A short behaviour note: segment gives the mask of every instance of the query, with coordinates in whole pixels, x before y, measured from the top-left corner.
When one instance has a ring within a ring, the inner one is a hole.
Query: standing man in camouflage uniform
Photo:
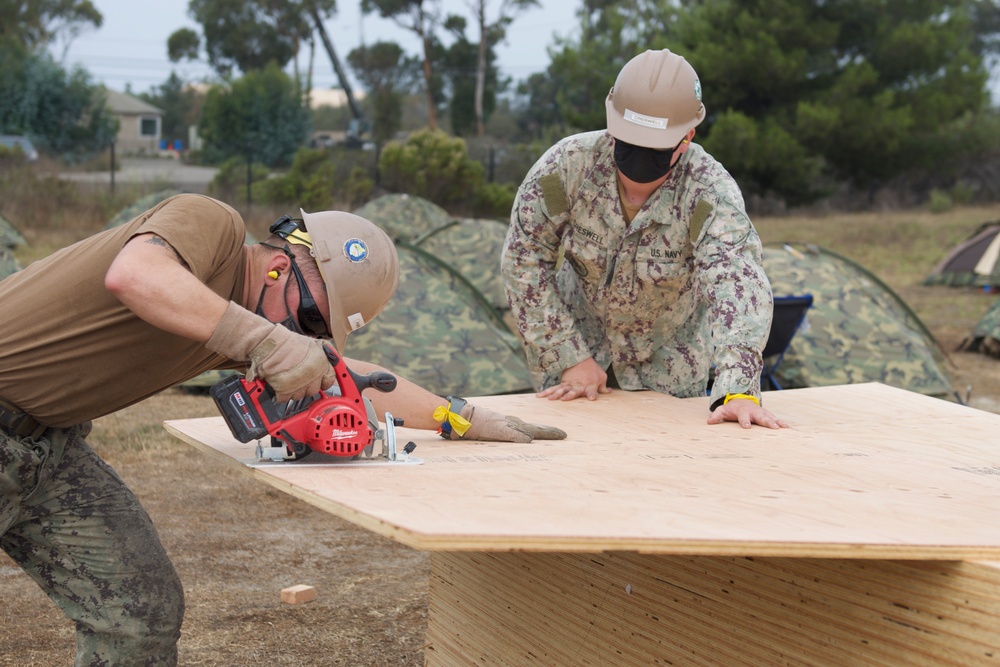
[[[184,606],[182,586],[146,512],[115,472],[95,454],[86,440],[92,421],[211,369],[242,369],[267,380],[279,401],[315,394],[336,379],[323,348],[329,338],[341,350],[347,335],[377,315],[397,288],[399,262],[391,239],[367,220],[345,212],[302,213],[302,219],[281,218],[265,243],[244,246],[245,226],[236,210],[201,195],[180,195],[167,200],[124,225],[102,232],[40,260],[0,282],[0,513],[0,545],[76,623],[78,665],[175,665]],[[446,401],[400,378],[395,392],[370,397],[378,410],[390,410],[413,428],[437,429],[448,410],[461,415],[460,429],[467,439],[528,442],[534,437],[566,437],[560,430],[527,424],[453,398],[448,409]],[[378,367],[350,359],[347,364],[364,375]]]
[[[708,422],[737,421],[747,429],[754,423],[772,428],[787,426],[760,405],[761,352],[768,337],[773,308],[772,293],[763,269],[761,243],[747,215],[740,190],[728,172],[692,140],[705,113],[698,76],[684,57],[665,50],[644,52],[625,64],[606,100],[608,129],[567,137],[548,150],[531,169],[518,191],[502,259],[504,284],[531,366],[543,375],[543,398],[569,400],[584,396],[592,400],[616,386],[628,390],[650,389],[682,397],[705,396],[712,364],[716,365]]]

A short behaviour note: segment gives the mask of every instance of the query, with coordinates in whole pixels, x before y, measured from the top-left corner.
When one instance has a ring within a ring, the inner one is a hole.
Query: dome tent
[[[1000,358],[1000,299],[997,299],[974,327],[972,333],[960,345],[959,349],[963,351],[976,352]]]
[[[384,229],[395,241],[400,260],[400,277],[397,292],[377,318],[348,337],[344,355],[375,363],[440,395],[489,395],[533,391],[533,385],[519,341],[504,322],[501,314],[508,309],[500,278],[500,254],[507,227],[502,221],[475,219],[456,219],[438,205],[416,195],[392,194],[376,198],[353,211]]]
[[[365,218],[382,228],[391,238],[411,242],[421,236],[450,223],[452,219],[446,210],[428,200],[410,194],[388,194],[369,201],[352,212]]]
[[[382,312],[371,322],[349,335],[343,352],[346,356],[377,364],[439,395],[451,394],[465,396],[504,394],[533,391],[533,385],[519,341],[509,330],[490,303],[468,280],[446,262],[418,247],[402,241],[396,241],[400,264],[399,288]]]
[[[23,268],[13,252],[19,246],[27,244],[26,240],[18,229],[9,221],[0,214],[0,279],[12,274]]]
[[[414,239],[413,244],[447,263],[460,273],[479,290],[498,312],[505,312],[509,309],[502,282],[500,267],[500,259],[508,227],[507,223],[495,219],[461,218],[451,221]]]
[[[924,280],[924,285],[941,285],[961,287],[969,286],[980,287],[1000,285],[1000,221],[983,224],[966,239],[954,247]]]
[[[28,244],[21,232],[16,228],[14,224],[7,220],[4,216],[0,215],[0,247],[12,250],[22,245]]]
[[[933,336],[917,316],[896,293],[865,268],[846,258],[814,245],[791,243],[768,244],[764,247],[764,267],[775,295],[812,294],[814,301],[806,316],[806,323],[793,338],[776,374],[783,388],[878,382],[928,395],[958,399],[945,368],[947,360]]]
[[[154,192],[143,196],[135,200],[113,216],[105,226],[105,229],[110,229],[123,224],[131,220],[140,214],[169,198],[182,193],[178,190],[168,189]]]

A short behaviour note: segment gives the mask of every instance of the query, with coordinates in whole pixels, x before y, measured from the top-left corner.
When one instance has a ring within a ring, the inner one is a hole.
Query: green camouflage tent
[[[210,388],[219,382],[230,376],[238,374],[238,371],[228,370],[212,370],[201,374],[177,386],[187,393],[194,394],[208,394]]]
[[[12,223],[2,216],[0,216],[0,279],[4,278],[11,274],[16,272],[23,268],[13,252],[18,246],[26,244],[26,241],[21,233]]]
[[[27,242],[21,233],[11,222],[0,214],[0,247],[12,250],[21,245],[26,245]]]
[[[489,395],[533,391],[532,381],[518,340],[504,324],[492,306],[475,287],[448,264],[420,248],[397,240],[400,263],[399,288],[382,312],[367,325],[348,336],[344,352],[346,356],[377,364],[439,395],[451,394],[464,396]]]
[[[502,283],[500,268],[500,258],[508,226],[506,222],[492,219],[464,218],[453,220],[415,239],[413,244],[452,266],[479,290],[499,313],[509,310]]]
[[[815,299],[803,326],[794,337],[775,375],[783,388],[878,382],[933,396],[957,398],[945,368],[947,361],[933,336],[915,314],[895,292],[867,270],[848,259],[812,244],[766,244],[764,251],[764,266],[776,296],[811,293]]]
[[[179,190],[167,189],[154,192],[139,198],[121,210],[105,225],[105,229],[110,229],[125,223],[131,220],[145,211],[155,206],[166,199],[181,193]]]
[[[962,342],[960,349],[964,351],[977,352],[1000,358],[1000,300],[996,300],[975,326],[971,335]]]
[[[4,247],[0,247],[0,280],[18,271],[23,268],[11,250]]]
[[[412,243],[415,239],[451,222],[451,217],[446,210],[426,199],[408,194],[389,194],[371,200],[354,211],[356,215],[366,218],[380,227],[392,238]]]
[[[1000,222],[989,222],[983,224],[966,239],[951,250],[947,254],[924,280],[924,285],[941,285],[961,287],[983,287],[1000,285]]]

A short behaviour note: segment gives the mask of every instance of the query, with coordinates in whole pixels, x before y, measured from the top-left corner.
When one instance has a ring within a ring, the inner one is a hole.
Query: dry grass
[[[186,586],[188,608],[180,646],[182,665],[313,665],[422,665],[429,569],[427,556],[368,533],[208,459],[164,433],[162,420],[216,415],[211,399],[174,389],[98,421],[90,441],[134,489],[153,518]],[[920,281],[949,248],[967,236],[982,222],[1000,218],[1000,206],[933,215],[922,211],[755,219],[764,242],[809,241],[851,258],[875,273],[908,302],[948,349],[953,349],[993,301],[978,291],[921,287]],[[69,665],[73,658],[73,630],[55,606],[4,555],[0,553],[0,666]],[[98,230],[128,201],[96,198],[88,204],[84,195],[58,192],[51,202],[44,201],[43,185],[0,201],[0,213],[31,221],[21,226],[31,245],[20,257],[29,261]],[[977,406],[1000,412],[1000,361],[965,353],[953,353],[955,385],[974,384]],[[300,583],[316,586],[318,600],[298,607],[279,602],[280,589]],[[259,208],[250,217],[248,227],[259,236],[282,210]],[[0,195],[7,191],[0,177]],[[35,200],[39,208],[27,211]]]

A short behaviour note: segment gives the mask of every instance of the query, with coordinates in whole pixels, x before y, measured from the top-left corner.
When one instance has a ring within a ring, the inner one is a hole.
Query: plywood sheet
[[[454,552],[432,554],[427,666],[473,664],[482,666],[521,664],[636,667],[650,665],[753,667],[764,665],[839,667],[843,665],[933,667],[1000,664],[1000,570],[988,563],[672,556],[629,553],[579,554]]]
[[[264,481],[378,533],[424,550],[630,551],[690,555],[795,556],[831,558],[999,559],[1000,547],[1000,416],[879,384],[865,384],[767,393],[765,405],[794,426],[789,430],[743,429],[734,423],[706,426],[707,399],[678,399],[650,392],[615,392],[596,401],[553,402],[527,395],[476,398],[474,402],[506,413],[564,428],[571,436],[565,441],[526,444],[449,442],[427,431],[400,429],[399,441],[416,441],[420,466],[360,468],[310,466],[305,462],[251,468],[254,447],[233,441],[221,418],[168,421],[167,429],[200,449],[239,466]]]

